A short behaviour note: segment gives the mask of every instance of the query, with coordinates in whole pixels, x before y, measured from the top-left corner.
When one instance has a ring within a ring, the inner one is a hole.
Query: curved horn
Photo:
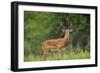
[[[66,27],[62,25],[62,23],[59,24],[64,28]]]

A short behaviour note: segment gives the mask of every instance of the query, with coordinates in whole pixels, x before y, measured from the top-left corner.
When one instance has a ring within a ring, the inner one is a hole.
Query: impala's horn
[[[61,26],[64,28],[66,28],[61,22],[60,25]]]

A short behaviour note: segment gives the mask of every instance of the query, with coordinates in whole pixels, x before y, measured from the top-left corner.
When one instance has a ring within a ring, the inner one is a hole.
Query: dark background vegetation
[[[66,13],[61,13],[45,12],[38,12],[28,11],[24,11],[24,56],[26,59],[24,60],[29,61],[27,60],[31,58],[26,58],[30,55],[32,55],[36,57],[37,55],[41,55],[42,51],[42,48],[41,47],[43,42],[49,39],[60,38],[64,36],[64,33],[62,31],[63,27],[59,24],[61,24],[67,28],[72,24],[72,26],[73,32],[70,33],[71,37],[70,49],[76,50],[77,53],[80,50],[85,51],[85,50],[89,51],[90,49],[90,15],[88,14]]]

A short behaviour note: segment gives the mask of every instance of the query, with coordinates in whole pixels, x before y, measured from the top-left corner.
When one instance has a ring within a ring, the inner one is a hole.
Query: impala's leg
[[[58,50],[59,54],[59,56],[58,54],[60,60],[61,56],[61,50],[60,49]]]
[[[48,50],[44,50],[43,53],[43,60],[47,60],[48,52]]]
[[[61,58],[65,57],[64,56],[64,48],[61,48],[60,50]]]

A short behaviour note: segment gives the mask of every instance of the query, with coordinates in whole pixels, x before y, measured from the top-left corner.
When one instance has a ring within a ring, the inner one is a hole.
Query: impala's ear
[[[62,29],[62,32],[65,32],[65,29]]]
[[[74,29],[70,29],[69,32],[72,32],[73,30]]]

